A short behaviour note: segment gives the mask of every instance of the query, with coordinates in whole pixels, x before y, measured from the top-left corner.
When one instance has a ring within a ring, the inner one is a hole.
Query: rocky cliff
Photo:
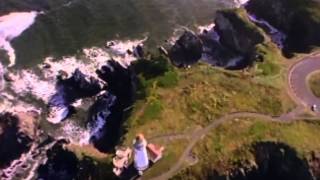
[[[312,46],[320,46],[320,38],[319,34],[320,28],[320,3],[310,0],[251,0],[246,7],[249,12],[255,14],[256,16],[265,20],[275,27],[287,34],[287,39],[285,43],[285,51],[292,52],[300,52],[309,51]]]
[[[220,37],[221,44],[230,49],[244,55],[251,54],[254,50],[256,45],[264,42],[264,37],[263,32],[252,23],[249,19],[244,9],[233,9],[231,10],[225,10],[217,12],[217,16],[215,22],[217,31]]]

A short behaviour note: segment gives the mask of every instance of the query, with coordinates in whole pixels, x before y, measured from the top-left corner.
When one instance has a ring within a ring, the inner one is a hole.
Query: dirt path
[[[309,74],[315,71],[320,69],[320,55],[307,57],[295,64],[289,69],[288,74],[288,79],[287,83],[289,87],[288,92],[293,99],[298,103],[298,107],[290,113],[281,115],[280,117],[274,117],[267,115],[257,113],[243,112],[228,114],[216,120],[209,125],[205,128],[194,132],[191,136],[190,141],[184,152],[182,154],[179,159],[170,169],[170,170],[157,177],[156,177],[151,180],[163,180],[168,179],[174,175],[183,167],[185,160],[189,155],[196,144],[203,138],[213,129],[226,122],[238,118],[256,118],[268,121],[278,122],[285,123],[290,123],[293,121],[301,119],[318,120],[319,114],[314,117],[297,117],[305,109],[302,107],[308,107],[314,104],[320,105],[320,99],[316,98],[309,89],[306,81]],[[183,134],[173,134],[171,135],[163,136],[163,138],[177,137],[183,138]]]

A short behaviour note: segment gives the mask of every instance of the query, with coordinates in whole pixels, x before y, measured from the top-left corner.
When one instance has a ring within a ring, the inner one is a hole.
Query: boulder
[[[186,67],[190,65],[194,64],[199,61],[202,56],[203,45],[201,39],[194,33],[190,31],[185,31],[183,35],[179,38],[171,48],[168,53],[171,60],[174,65],[178,67]]]
[[[22,154],[28,152],[31,147],[33,142],[37,139],[38,118],[38,114],[32,112],[22,113],[23,112],[15,114],[7,113],[1,113],[0,116],[0,169],[8,166],[14,160],[20,158]]]

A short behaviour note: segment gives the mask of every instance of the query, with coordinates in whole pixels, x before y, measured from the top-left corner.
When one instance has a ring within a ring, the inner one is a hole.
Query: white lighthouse
[[[134,149],[134,166],[138,171],[140,175],[142,175],[144,170],[146,170],[149,166],[149,160],[147,150],[147,143],[146,139],[145,139],[143,134],[138,134],[135,139],[133,143]]]

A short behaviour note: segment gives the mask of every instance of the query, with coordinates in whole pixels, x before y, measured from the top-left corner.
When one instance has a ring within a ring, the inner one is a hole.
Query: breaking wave
[[[240,7],[246,4],[249,0],[234,0],[234,2],[236,6],[236,7]]]
[[[87,77],[92,77],[99,79],[97,75],[96,70],[100,69],[103,65],[106,65],[108,60],[113,59],[125,68],[129,66],[132,61],[137,60],[134,54],[129,52],[134,52],[134,48],[140,45],[141,47],[146,39],[141,40],[127,41],[111,41],[106,43],[106,47],[95,47],[83,49],[83,53],[78,57],[73,56],[57,59],[50,57],[46,58],[43,63],[31,69],[15,70],[8,72],[9,76],[13,79],[10,82],[0,81],[1,82],[6,85],[6,90],[1,92],[1,97],[0,111],[21,112],[36,111],[40,113],[44,113],[43,107],[33,103],[31,104],[23,100],[23,97],[30,96],[48,105],[51,97],[57,92],[57,77],[62,71],[69,76],[78,68]],[[64,138],[71,139],[69,140],[76,144],[88,144],[92,135],[98,137],[99,129],[104,126],[103,121],[98,121],[87,127],[79,127],[78,125],[68,121],[69,122],[61,124],[63,130],[62,134]],[[71,105],[75,106],[81,106],[82,101],[79,99]],[[3,77],[4,68],[0,68],[0,77]]]
[[[15,65],[15,58],[16,60],[15,52],[14,48],[11,46],[10,41],[17,37],[24,31],[30,27],[35,21],[36,18],[39,13],[34,11],[30,11],[32,12],[13,12],[9,14],[0,17],[0,48],[6,50],[9,57],[9,67]]]

